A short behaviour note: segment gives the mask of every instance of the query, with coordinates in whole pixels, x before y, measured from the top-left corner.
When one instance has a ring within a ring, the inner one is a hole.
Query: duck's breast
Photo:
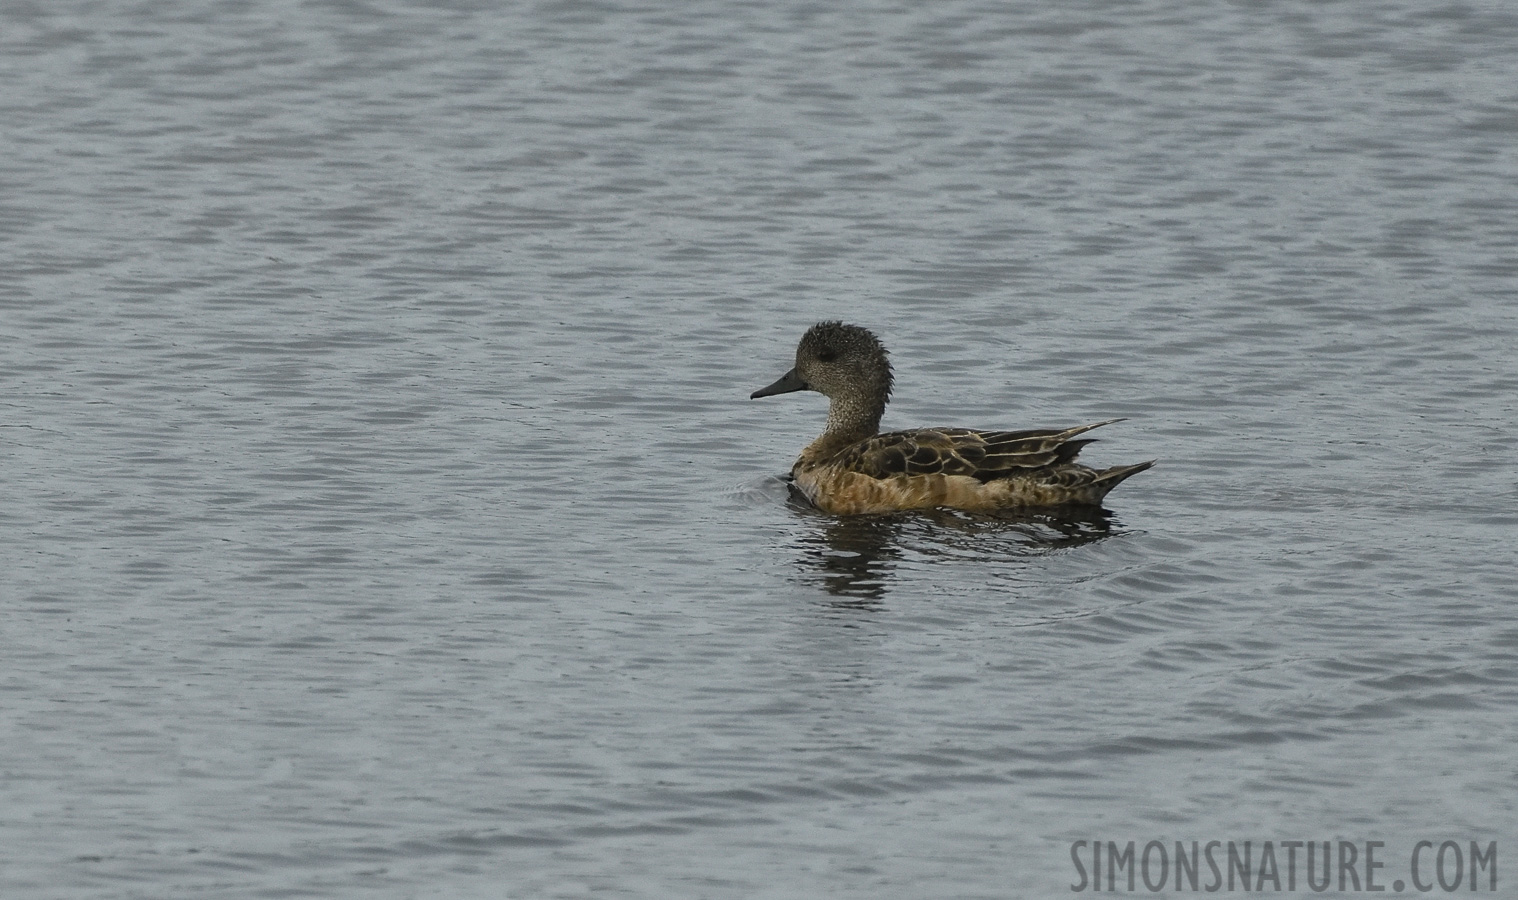
[[[950,507],[968,510],[989,510],[1010,504],[1000,491],[969,476],[922,475],[913,476],[899,475],[878,479],[856,472],[823,466],[809,469],[798,469],[795,473],[795,484],[813,505],[829,513],[844,515],[942,507]]]

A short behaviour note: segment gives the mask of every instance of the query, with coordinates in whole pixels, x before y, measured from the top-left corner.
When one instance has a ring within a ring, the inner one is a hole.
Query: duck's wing
[[[992,432],[963,429],[924,429],[875,435],[844,450],[835,462],[844,468],[877,478],[886,478],[896,475],[962,475],[988,481],[1031,470],[1043,469],[1072,460],[1091,439],[1073,440],[1076,436],[1120,419],[1114,419],[1064,430],[1044,429],[1004,432]]]

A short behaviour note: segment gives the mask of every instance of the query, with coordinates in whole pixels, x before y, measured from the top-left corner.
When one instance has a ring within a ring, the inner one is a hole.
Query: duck
[[[893,374],[887,351],[878,337],[865,327],[827,320],[811,327],[798,342],[794,367],[773,383],[752,393],[751,399],[811,390],[829,398],[829,412],[823,433],[802,450],[791,470],[791,485],[810,505],[832,515],[876,514],[943,507],[973,512],[1070,506],[1099,507],[1106,495],[1121,482],[1153,466],[1156,460],[1097,470],[1074,461],[1080,450],[1094,439],[1078,437],[1121,418],[1063,429],[986,431],[963,428],[929,428],[879,433],[880,422],[893,389]]]

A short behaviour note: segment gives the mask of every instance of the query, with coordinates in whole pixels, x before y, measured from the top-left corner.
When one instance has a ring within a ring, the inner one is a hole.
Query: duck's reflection
[[[802,537],[802,567],[815,574],[825,590],[842,601],[835,605],[868,609],[878,605],[887,592],[889,577],[903,554],[898,536],[905,523],[903,514],[836,518],[816,515],[820,529]]]
[[[1025,512],[1008,511],[994,514],[974,514],[948,509],[839,517],[829,516],[793,499],[794,506],[817,526],[801,538],[799,564],[806,574],[839,600],[832,605],[865,609],[878,608],[889,591],[893,573],[907,557],[932,563],[941,560],[1027,557],[1099,541],[1114,533],[1112,514],[1103,508],[1088,506],[1061,507]]]

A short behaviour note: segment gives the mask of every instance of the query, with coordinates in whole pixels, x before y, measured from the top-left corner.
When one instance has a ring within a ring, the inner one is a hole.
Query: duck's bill
[[[805,390],[809,390],[809,386],[797,373],[793,368],[774,383],[751,394],[752,399]]]

